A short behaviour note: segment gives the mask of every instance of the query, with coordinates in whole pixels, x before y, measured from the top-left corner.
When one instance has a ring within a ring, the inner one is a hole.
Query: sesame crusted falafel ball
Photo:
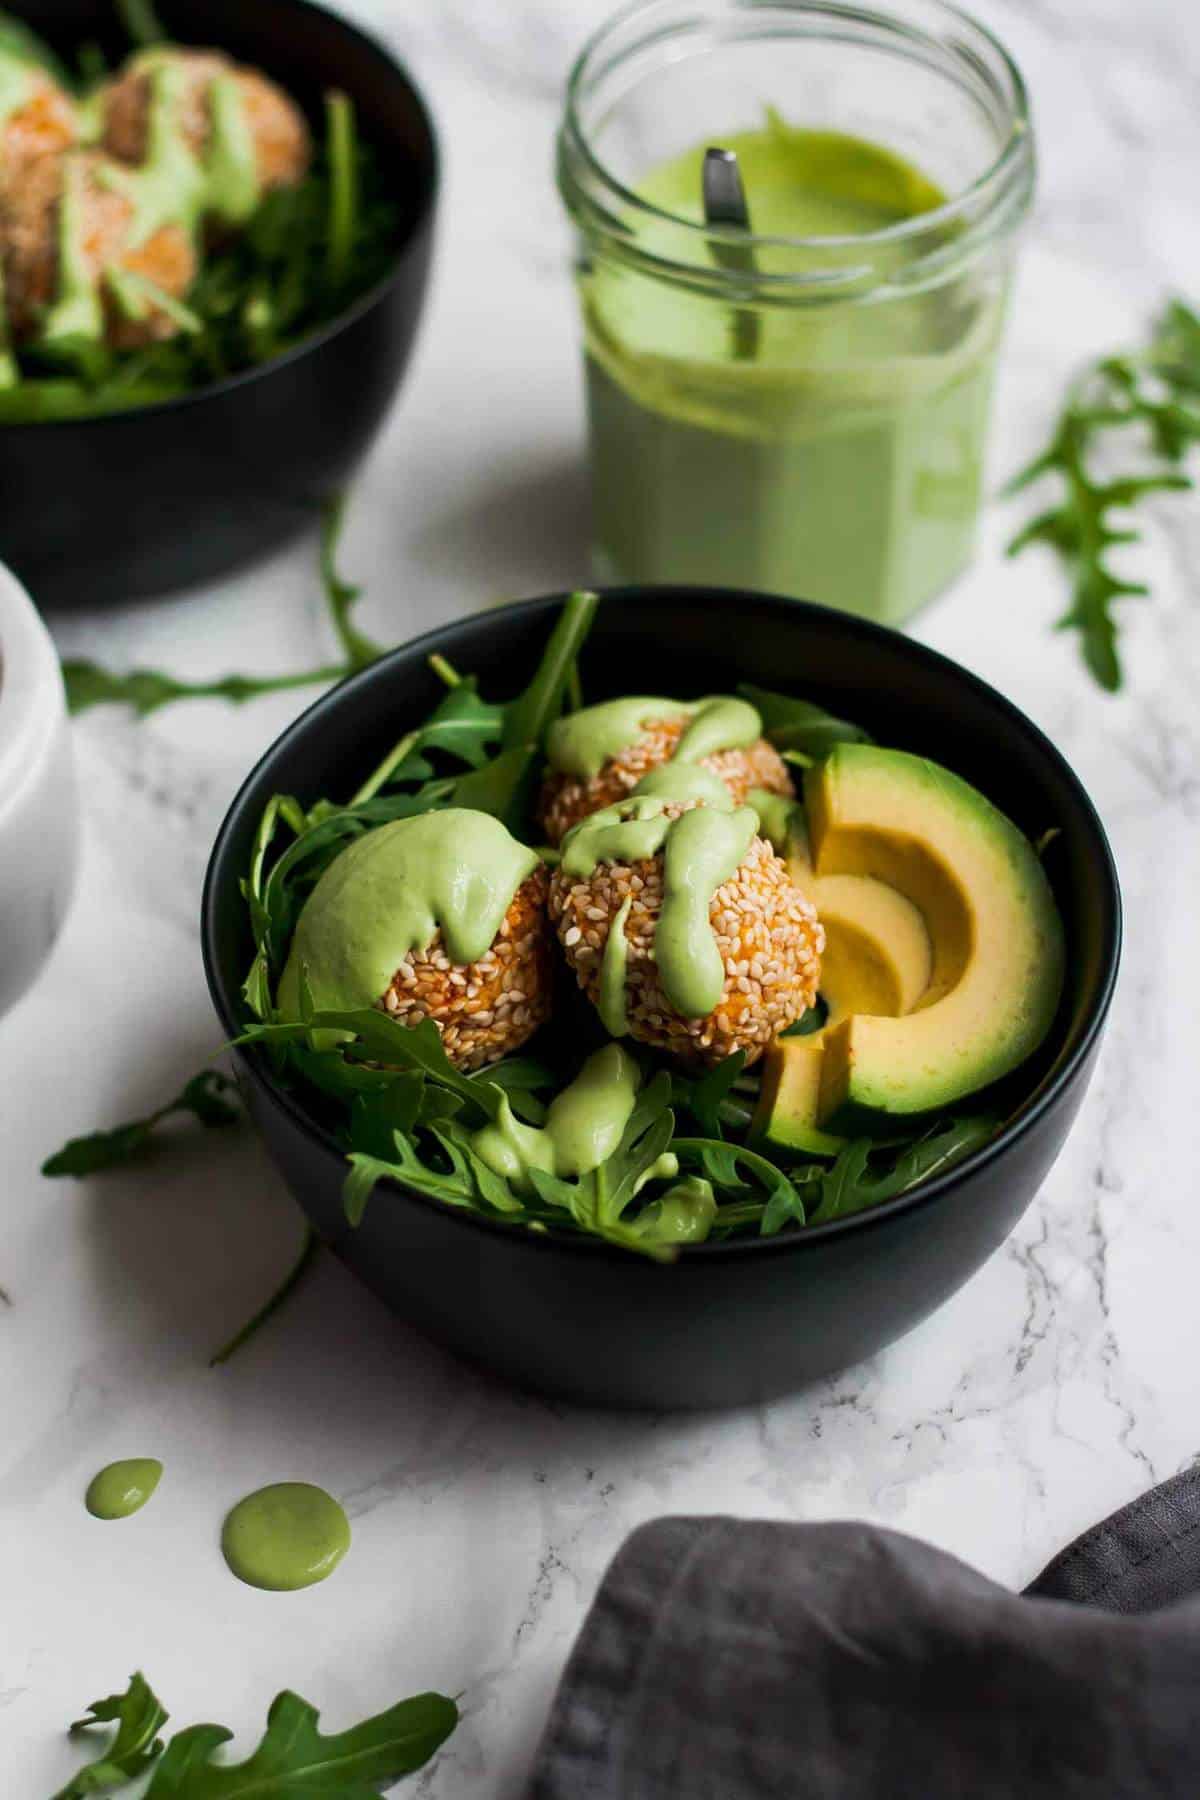
[[[212,132],[213,86],[221,77],[228,77],[235,83],[245,123],[253,142],[258,181],[262,191],[296,185],[308,170],[311,153],[310,133],[302,113],[287,93],[256,69],[238,65],[219,51],[152,50],[132,59],[123,72],[103,89],[104,146],[114,156],[126,163],[140,164],[146,155],[152,88],[156,69],[168,65],[182,77],[177,119],[184,141],[200,157],[208,148]]]
[[[0,204],[0,238],[4,259],[4,292],[10,332],[18,343],[34,334],[62,290],[63,205],[73,208],[73,223],[68,233],[78,274],[94,293],[101,334],[116,348],[126,348],[169,338],[179,326],[146,289],[137,291],[135,313],[115,304],[113,275],[139,277],[165,295],[181,300],[196,276],[196,255],[188,232],[177,224],[164,224],[140,242],[134,233],[135,205],[129,195],[107,180],[108,160],[96,151],[39,156],[26,166],[19,182],[6,189]]]
[[[539,820],[550,844],[557,845],[569,829],[586,817],[626,797],[647,773],[671,760],[691,719],[687,715],[647,720],[636,740],[606,761],[596,776],[586,778],[550,770],[545,778],[539,804]],[[716,775],[725,784],[736,804],[741,804],[753,787],[794,799],[795,790],[784,760],[768,741],[761,739],[747,747],[718,750],[702,758],[698,765]]]
[[[813,907],[792,883],[785,863],[764,839],[754,835],[734,874],[711,894],[707,919],[725,971],[718,1004],[702,1018],[683,1017],[666,996],[656,954],[656,936],[664,901],[664,853],[633,862],[598,861],[590,876],[581,880],[560,868],[550,882],[550,915],[565,955],[585,995],[599,1005],[606,946],[613,927],[624,930],[625,942],[624,1018],[630,1035],[693,1066],[712,1066],[741,1049],[750,1065],[816,998],[824,936]],[[665,815],[676,819],[688,808],[669,805]],[[617,918],[627,900],[628,910],[620,924]]]
[[[19,78],[23,91],[17,103],[6,112],[0,127],[0,189],[19,183],[28,164],[40,156],[61,154],[78,140],[78,121],[75,106],[69,97],[46,72],[31,65],[21,71]]]
[[[483,957],[468,965],[453,965],[444,947],[440,930],[423,953],[410,953],[398,967],[381,1002],[385,1010],[405,1026],[413,1026],[430,1016],[438,1027],[448,1058],[458,1067],[469,1072],[508,1055],[519,1049],[550,1016],[554,974],[551,936],[546,921],[548,874],[544,866],[535,870],[517,890],[494,941]]]
[[[277,991],[277,1007],[284,1020],[308,1021],[314,1014],[380,1008],[408,1028],[433,1020],[451,1062],[469,1071],[516,1051],[550,1015],[554,969],[552,939],[546,911],[548,873],[536,853],[513,837],[497,818],[466,808],[448,808],[396,819],[364,833],[340,851],[324,871],[300,910]]]

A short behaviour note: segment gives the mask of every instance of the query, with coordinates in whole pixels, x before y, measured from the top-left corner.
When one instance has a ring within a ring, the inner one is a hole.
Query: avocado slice
[[[867,877],[894,889],[920,912],[928,931],[932,955],[929,983],[913,1009],[894,1017],[855,1011],[824,1030],[816,1123],[832,1133],[888,1132],[899,1122],[953,1103],[995,1082],[1023,1062],[1046,1037],[1064,982],[1063,928],[1044,872],[1031,844],[1007,818],[966,781],[927,759],[870,745],[843,744],[805,776],[805,801],[813,867],[819,881],[835,875]]]
[[[813,868],[802,814],[797,808],[790,819],[787,858],[792,880],[815,906],[826,933],[820,990],[829,1012],[822,1029],[803,1037],[780,1039],[768,1050],[754,1128],[763,1141],[791,1152],[834,1156],[846,1140],[817,1124],[826,1041],[831,1031],[856,1013],[897,1017],[916,1006],[928,988],[933,966],[932,943],[922,914],[901,892],[870,876],[858,874],[817,875]]]

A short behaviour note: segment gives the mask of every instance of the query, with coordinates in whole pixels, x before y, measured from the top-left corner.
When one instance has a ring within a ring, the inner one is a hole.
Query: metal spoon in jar
[[[749,235],[753,230],[736,152],[712,145],[705,150],[702,169],[703,208],[706,225]],[[742,244],[726,239],[712,238],[710,242],[711,254],[719,267],[751,279],[757,272],[754,250],[750,242]],[[760,318],[752,307],[735,307],[733,314],[733,353],[736,360],[751,360],[758,354]]]

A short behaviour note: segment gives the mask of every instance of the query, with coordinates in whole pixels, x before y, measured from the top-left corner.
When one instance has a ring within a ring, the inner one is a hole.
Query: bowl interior
[[[581,674],[588,702],[632,691],[662,691],[686,697],[728,689],[741,679],[800,695],[867,727],[879,742],[930,756],[973,782],[1035,841],[1052,832],[1043,859],[1066,925],[1067,981],[1055,1026],[1037,1056],[1011,1077],[1002,1098],[1013,1127],[1051,1094],[1087,1050],[1102,1022],[1117,969],[1121,901],[1111,854],[1097,816],[1079,782],[1047,739],[1003,697],[946,659],[888,630],[802,602],[709,589],[610,590],[583,653]],[[317,703],[281,737],[254,770],[231,808],[214,850],[204,900],[205,953],[213,996],[226,1028],[233,1032],[239,1020],[239,987],[253,952],[238,883],[248,865],[257,818],[271,793],[283,790],[307,802],[346,794],[445,691],[426,661],[437,650],[465,673],[476,672],[486,696],[503,699],[519,689],[536,663],[561,596],[486,612],[430,632],[349,681]],[[865,1213],[815,1231],[841,1231],[861,1226]],[[276,1086],[264,1062],[257,1063],[263,1079]]]
[[[324,93],[331,88],[343,89],[353,99],[361,135],[372,144],[402,208],[398,250],[423,220],[433,201],[436,182],[436,154],[433,128],[423,100],[405,71],[378,45],[354,27],[306,0],[156,0],[156,11],[170,39],[186,46],[223,49],[237,60],[257,65],[301,103],[316,131],[320,131]],[[29,23],[73,71],[81,44],[97,45],[110,68],[117,69],[134,48],[122,25],[116,0],[9,0],[5,10]]]

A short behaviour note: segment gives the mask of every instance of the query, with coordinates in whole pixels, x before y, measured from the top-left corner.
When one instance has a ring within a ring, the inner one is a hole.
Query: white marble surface
[[[1162,508],[1146,553],[1155,598],[1127,610],[1127,692],[1104,699],[1049,627],[1062,596],[1049,562],[1000,563],[1014,509],[993,504],[979,567],[919,623],[921,634],[1006,689],[1052,734],[1089,784],[1115,842],[1128,902],[1128,954],[1100,1072],[1068,1149],[1013,1239],[937,1317],[878,1360],[785,1403],[720,1419],[600,1416],[522,1398],[462,1367],[397,1323],[327,1259],[284,1318],[225,1370],[205,1358],[272,1284],[299,1240],[299,1217],[249,1134],[211,1135],[143,1170],[83,1185],[42,1182],[38,1162],[69,1133],[149,1109],[208,1055],[219,1039],[201,978],[196,915],[205,854],[224,806],[248,764],[296,708],[280,699],[234,715],[206,702],[141,723],[107,711],[76,728],[87,824],[81,893],[42,981],[0,1025],[3,1163],[0,1486],[6,1564],[0,1624],[0,1783],[15,1800],[43,1800],[76,1764],[61,1731],[82,1705],[143,1667],[180,1722],[216,1717],[248,1733],[279,1686],[293,1685],[343,1724],[425,1685],[464,1693],[465,1723],[419,1791],[440,1800],[516,1800],[556,1677],[603,1565],[633,1524],[669,1509],[723,1510],[797,1519],[858,1515],[920,1533],[1008,1583],[1023,1583],[1073,1532],[1200,1452],[1200,1218],[1195,1210],[1200,778],[1200,509],[1185,500]],[[390,639],[502,595],[541,591],[585,575],[576,325],[548,151],[566,59],[604,0],[360,0],[357,10],[409,56],[432,94],[447,149],[443,231],[428,318],[406,393],[355,494],[345,560],[369,588],[363,623]],[[979,0],[1026,67],[1041,129],[1044,178],[1001,385],[996,475],[1036,445],[1067,369],[1084,351],[1124,340],[1167,287],[1200,292],[1194,173],[1200,153],[1200,22],[1176,0]],[[310,544],[252,575],[179,600],[57,625],[62,649],[200,673],[295,666],[326,651]],[[251,1486],[284,1477],[321,1481],[348,1502],[356,1546],[333,1582],[295,1597],[261,1595],[227,1578],[216,1545],[223,1510]],[[80,1498],[97,1465],[123,1454],[159,1454],[168,1471],[156,1502],[132,1525],[98,1526]]]

